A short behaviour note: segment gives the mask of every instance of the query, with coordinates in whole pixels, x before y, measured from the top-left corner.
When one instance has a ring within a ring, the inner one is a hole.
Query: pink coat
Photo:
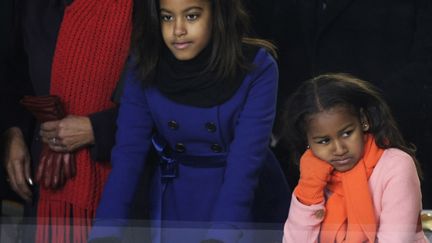
[[[374,204],[376,218],[378,223],[376,243],[421,243],[428,242],[422,230],[416,233],[418,218],[420,212],[422,208],[421,201],[420,183],[413,160],[408,154],[398,149],[386,149],[378,162],[369,180],[369,186]],[[285,224],[284,231],[283,243],[295,243],[300,242],[305,243],[314,242],[318,242],[320,230],[320,226],[323,219],[317,212],[324,209],[324,202],[319,204],[308,206],[304,205],[298,201],[295,195],[293,194],[288,218]]]

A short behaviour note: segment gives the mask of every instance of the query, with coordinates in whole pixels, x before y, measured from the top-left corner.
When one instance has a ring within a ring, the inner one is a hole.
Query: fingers
[[[42,123],[40,128],[39,135],[40,135],[43,142],[48,143],[50,142],[50,139],[58,137],[59,130],[59,126],[60,120],[56,120],[58,121],[51,121]]]
[[[39,184],[45,188],[54,190],[63,187],[68,179],[72,178],[75,174],[75,172],[73,157],[70,153],[58,153],[52,151],[46,146],[41,155],[40,163],[39,163],[36,174],[36,179]]]
[[[42,137],[42,139],[48,146],[52,151],[63,153],[72,151],[73,147],[68,146],[64,144],[64,140],[58,137]]]
[[[72,173],[71,162],[71,155],[70,153],[66,153],[63,155],[64,173],[64,177],[68,179],[73,177]]]
[[[32,194],[30,188],[27,183],[26,175],[25,177],[24,169],[22,161],[18,161],[16,160],[11,162],[14,166],[11,166],[7,168],[7,172],[9,177],[9,182],[12,189],[22,198],[27,202],[31,202]]]
[[[47,157],[47,160],[45,160],[45,164],[43,174],[43,186],[46,188],[50,188],[51,182],[52,182],[53,166],[52,167],[53,159],[53,153],[49,153]]]
[[[52,132],[58,130],[58,125],[60,121],[61,120],[57,120],[55,121],[50,121],[42,123],[40,129],[41,132],[46,133]]]
[[[57,144],[60,144],[64,146],[64,148],[57,146],[52,146],[54,151],[58,151],[62,152],[67,151],[74,151],[82,147],[90,145],[94,143],[94,137],[93,130],[90,119],[84,116],[75,116],[69,115],[63,119],[58,121],[57,133],[48,133],[51,137],[47,136],[47,141],[51,138],[55,137],[58,138]]]
[[[69,152],[69,148],[65,145],[63,144],[61,139],[54,137],[49,140],[48,145],[51,150],[56,152],[63,153]]]
[[[24,140],[21,130],[18,128],[12,128],[6,131],[5,154],[5,161],[4,159],[5,166],[8,176],[8,181],[12,189],[21,197],[25,200],[29,202],[31,201],[32,193],[27,183],[27,178],[29,178],[30,172],[30,159],[27,147]]]
[[[40,158],[36,171],[36,176],[35,178],[37,183],[42,185],[46,161],[50,158],[48,158],[50,153],[49,152],[49,148],[47,145],[43,145]]]
[[[76,154],[72,153],[70,155],[70,163],[71,173],[71,177],[74,177],[76,174],[76,160],[75,155]]]
[[[41,184],[42,182],[44,169],[46,157],[41,157],[41,158],[37,167],[35,177],[36,183]]]
[[[66,179],[64,173],[64,165],[62,162],[62,168],[60,172],[59,177],[58,188],[62,188],[65,184],[66,183]]]
[[[64,172],[65,178],[68,179],[73,178],[76,174],[76,168],[75,157],[73,153],[67,153],[63,154]]]
[[[63,146],[64,148],[63,143],[63,139],[60,139],[62,138],[56,136],[48,137],[44,136],[46,137],[41,137],[42,141],[47,144],[53,147],[58,147]]]
[[[61,178],[60,179],[60,174],[63,174],[62,165],[62,154],[57,154],[59,153],[55,154],[54,153],[53,160],[52,179],[51,184],[48,186],[52,189],[55,189],[59,187]]]
[[[28,185],[32,186],[34,185],[31,173],[30,159],[29,157],[25,159],[29,162],[24,164],[24,173],[25,177],[27,180]]]

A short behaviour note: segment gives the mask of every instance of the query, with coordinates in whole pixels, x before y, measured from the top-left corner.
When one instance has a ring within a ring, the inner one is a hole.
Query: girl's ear
[[[363,108],[361,108],[360,111],[360,120],[362,128],[363,131],[365,132],[369,130],[370,126],[368,119],[365,113]]]

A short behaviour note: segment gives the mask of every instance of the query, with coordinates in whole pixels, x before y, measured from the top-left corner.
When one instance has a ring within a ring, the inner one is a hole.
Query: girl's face
[[[211,37],[212,28],[211,17],[211,4],[209,0],[160,0],[161,29],[163,38],[166,45],[178,60],[189,60],[197,56],[207,45]]]
[[[360,119],[355,115],[353,113],[351,109],[342,106],[338,106],[315,114],[309,117],[307,129],[307,141],[314,155],[321,159],[331,164],[337,171],[344,172],[350,170],[356,165],[363,155],[365,139],[366,139],[364,132],[369,129],[369,125],[365,116],[362,114]]]

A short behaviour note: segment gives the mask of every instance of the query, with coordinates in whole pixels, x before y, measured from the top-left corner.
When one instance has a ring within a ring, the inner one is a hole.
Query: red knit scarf
[[[375,242],[377,226],[372,198],[369,189],[368,180],[372,173],[375,166],[381,157],[384,151],[376,145],[375,140],[371,134],[366,137],[363,157],[359,161],[352,169],[346,172],[334,172],[327,187],[332,193],[327,200],[326,205],[326,215],[321,227],[320,242],[338,242],[352,243],[363,242]]]
[[[66,113],[83,116],[113,107],[110,97],[119,78],[129,51],[130,37],[132,26],[132,0],[74,0],[72,4],[66,8],[59,32],[52,66],[51,81],[51,93],[59,96],[64,104]],[[88,232],[106,180],[110,170],[109,166],[90,160],[89,149],[82,149],[76,152],[76,161],[77,171],[76,176],[65,185],[62,189],[54,191],[45,189],[41,187],[38,208],[37,242],[86,242]]]

